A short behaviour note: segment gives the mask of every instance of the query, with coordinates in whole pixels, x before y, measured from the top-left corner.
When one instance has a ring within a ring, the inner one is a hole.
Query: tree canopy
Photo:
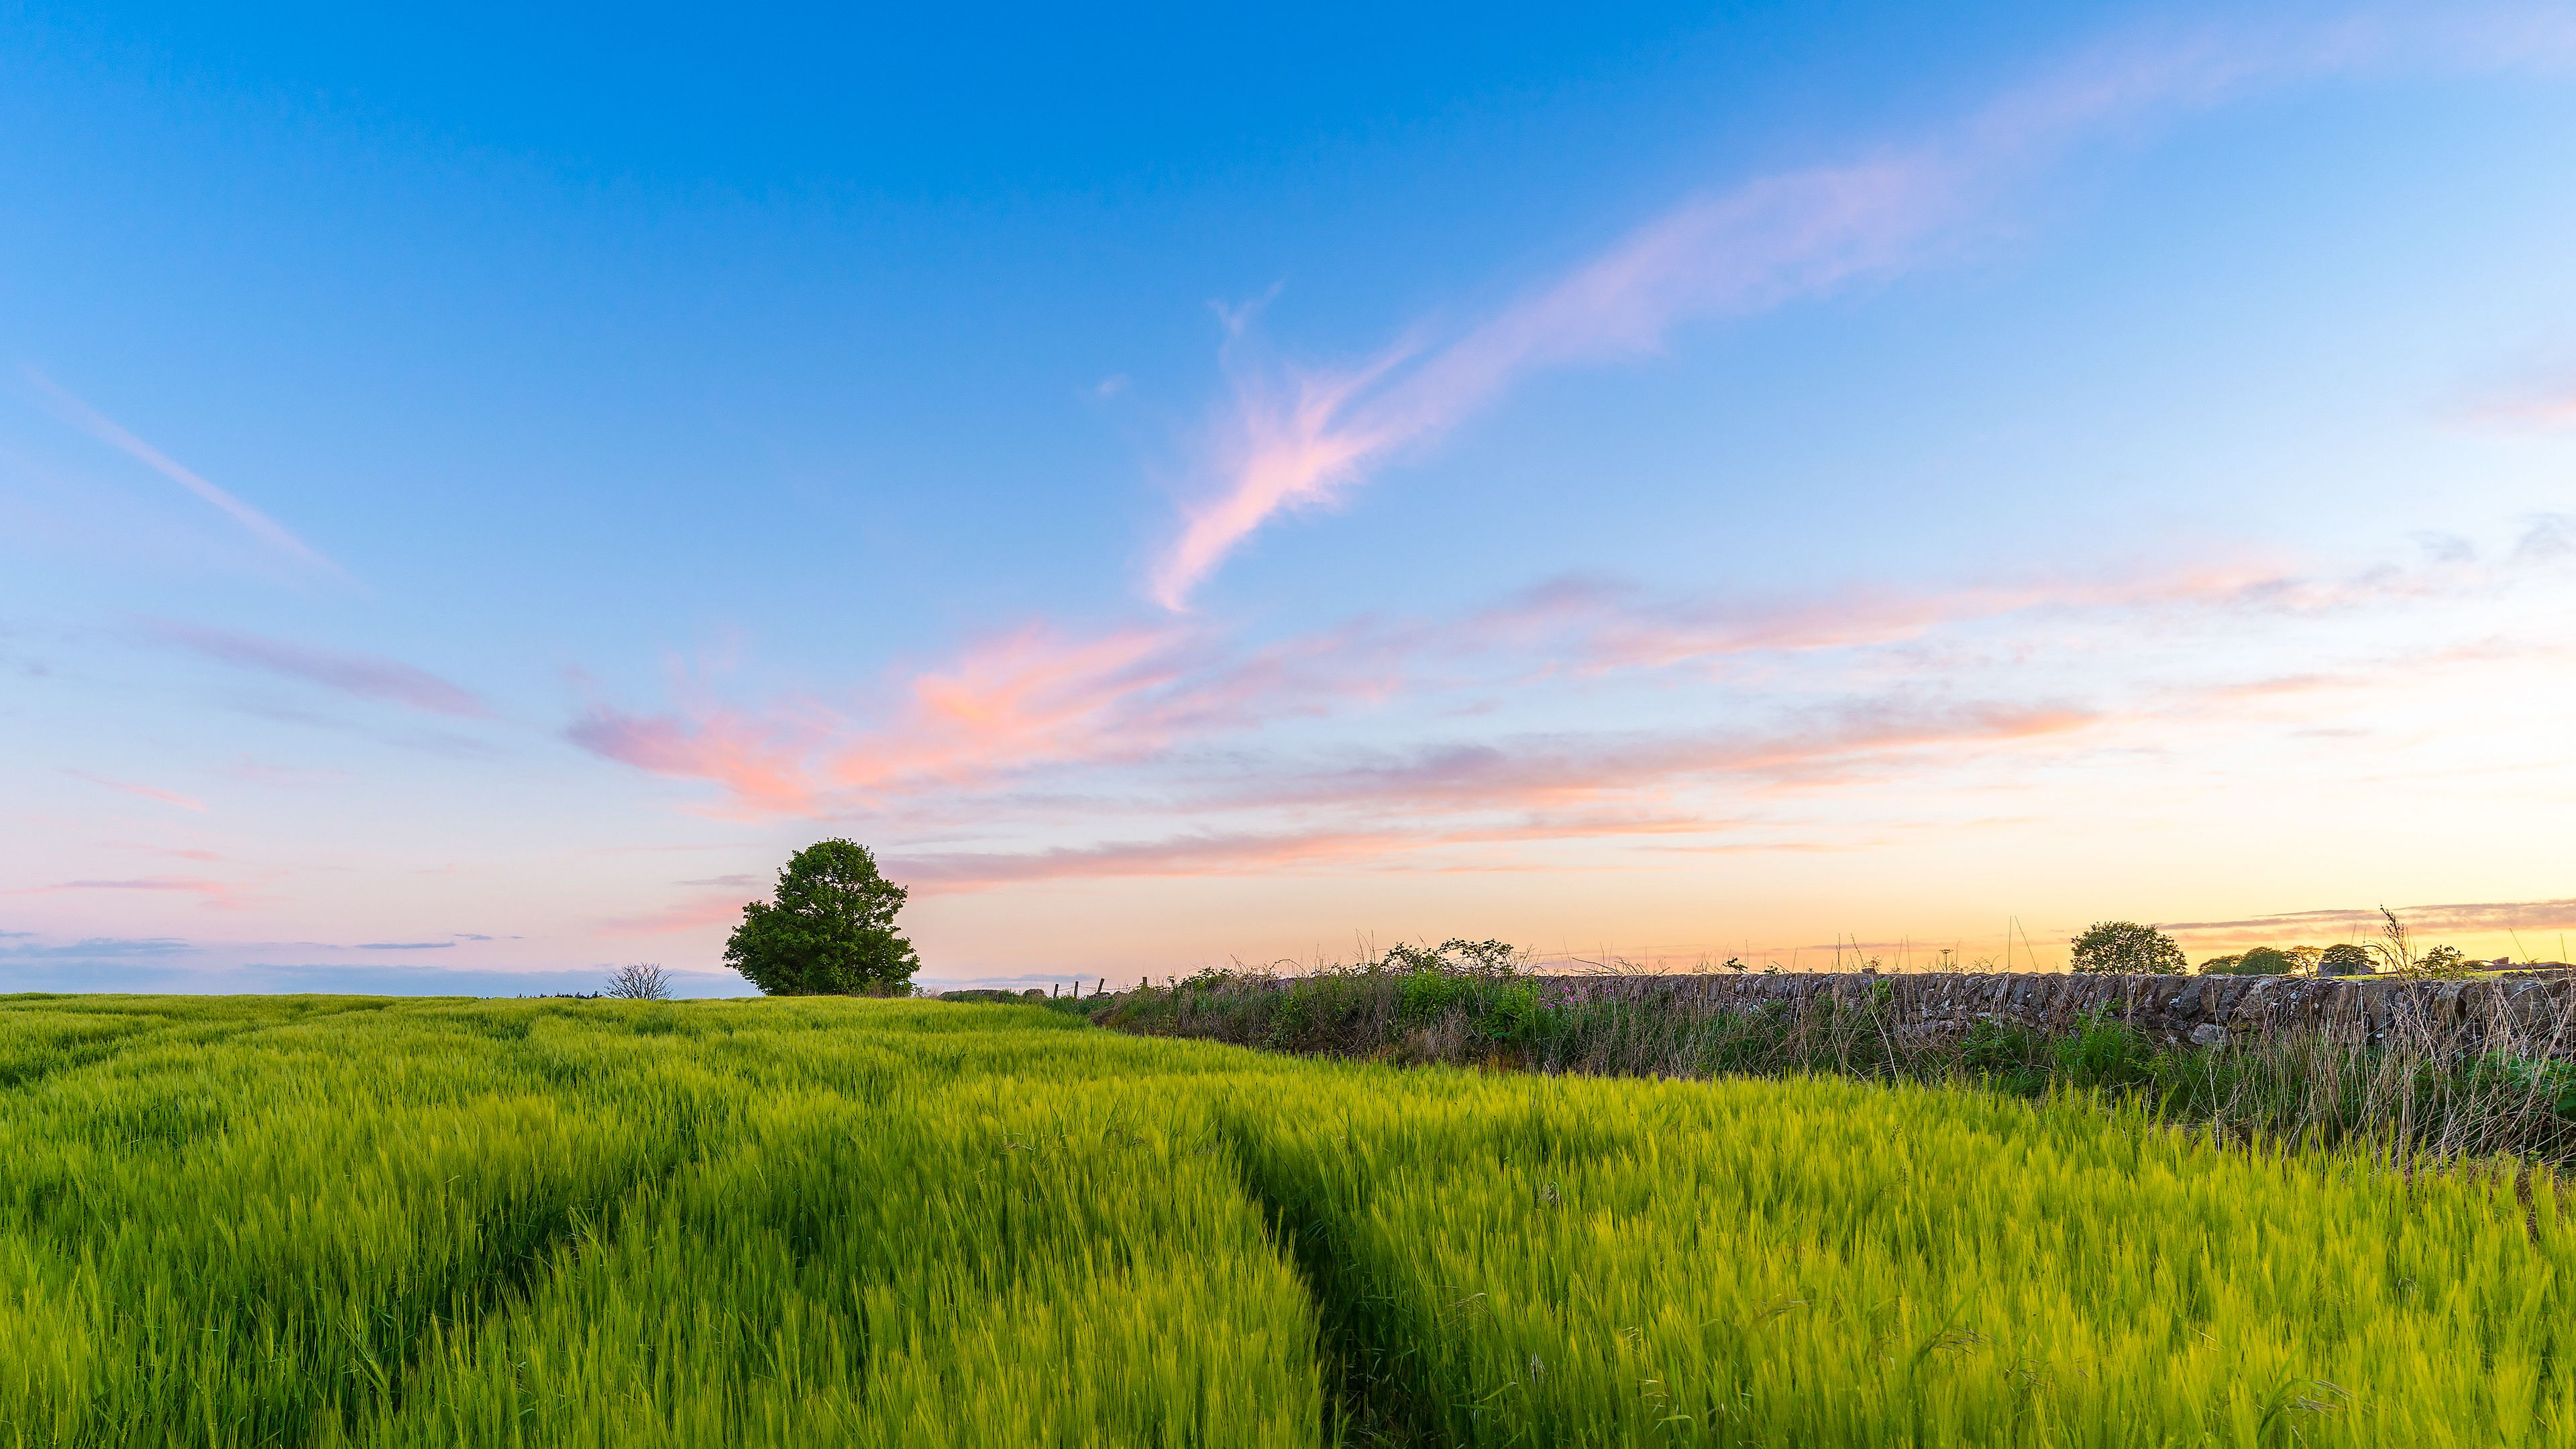
[[[2472,975],[2480,963],[2472,963],[2460,948],[2446,944],[2435,946],[2425,951],[2415,964],[2415,974],[2434,977],[2457,978]]]
[[[2299,974],[2299,958],[2290,952],[2258,945],[2241,954],[2214,958],[2202,964],[2200,973],[2255,976]]]
[[[2098,921],[2072,940],[2071,970],[2080,973],[2119,974],[2181,974],[2187,969],[2187,960],[2176,941],[2152,926],[2126,921]]]
[[[893,928],[894,917],[907,899],[907,890],[883,878],[869,849],[845,839],[830,839],[796,852],[779,874],[772,903],[749,902],[725,949],[725,961],[767,995],[854,994],[884,991],[907,984],[920,965],[912,944]]]

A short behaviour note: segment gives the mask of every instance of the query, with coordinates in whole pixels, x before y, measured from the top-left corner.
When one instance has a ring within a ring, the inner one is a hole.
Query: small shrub
[[[2073,1034],[2058,1041],[2053,1048],[2062,1075],[2070,1084],[2085,1088],[2123,1089],[2143,1085],[2154,1077],[2157,1052],[2144,1036],[2124,1024],[2096,1015],[2083,1018]]]
[[[1526,1044],[1537,1036],[1544,1009],[1535,984],[1520,983],[1493,990],[1478,1023],[1479,1034],[1497,1044]]]
[[[1267,1035],[1271,1046],[1284,1049],[1294,1049],[1304,1041],[1314,1024],[1313,992],[1292,988],[1284,992],[1273,1011]]]
[[[637,963],[621,967],[611,976],[601,995],[618,999],[659,1001],[671,999],[672,986],[668,973],[656,963]]]
[[[1468,994],[1468,984],[1460,978],[1430,965],[1408,970],[1401,979],[1398,991],[1398,1019],[1401,1026],[1410,1029],[1426,1026],[1446,1015],[1454,1004]]]
[[[2039,1095],[2047,1088],[2054,1063],[2050,1042],[2038,1029],[2021,1022],[1983,1020],[1973,1023],[1959,1044],[1959,1066],[1966,1075],[1984,1079],[1999,1089],[2026,1096]]]

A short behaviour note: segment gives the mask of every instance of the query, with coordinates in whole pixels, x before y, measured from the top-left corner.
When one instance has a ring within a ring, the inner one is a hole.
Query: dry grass
[[[1327,971],[1300,977],[1211,973],[1165,988],[1128,993],[1098,1010],[1103,1022],[1136,1032],[1204,1038],[1307,1055],[1399,1062],[1506,1066],[1546,1073],[1693,1078],[1830,1074],[1872,1081],[1976,1084],[2030,1097],[2061,1087],[2119,1095],[2168,1120],[2313,1145],[2364,1144],[2388,1159],[2513,1155],[2561,1164],[2576,1159],[2576,993],[2533,994],[2514,1012],[2492,1009],[2488,1020],[2461,1019],[2445,986],[2422,986],[2371,1033],[2320,1026],[2230,1039],[2222,1049],[2160,1042],[2107,1016],[2071,1020],[2055,1031],[1939,1009],[1939,994],[1851,976],[1802,997],[1750,1006],[1646,978],[1608,982],[1535,976],[1496,965],[1470,968],[1418,963]]]

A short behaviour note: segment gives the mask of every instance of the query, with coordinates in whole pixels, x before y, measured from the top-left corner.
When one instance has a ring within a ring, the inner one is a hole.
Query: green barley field
[[[1828,1080],[1651,1083],[1330,1064],[1109,1032],[1038,1007],[828,999],[673,1003],[19,997],[0,999],[0,1442],[18,1445],[1872,1445],[2576,1445],[2576,1235],[2549,1176],[2496,1169],[2398,1175],[2354,1157],[2216,1145],[2077,1098],[2045,1102]]]

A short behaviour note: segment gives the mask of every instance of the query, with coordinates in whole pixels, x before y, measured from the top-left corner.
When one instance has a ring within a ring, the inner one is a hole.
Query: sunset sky
[[[1931,962],[2064,963],[2067,936],[2101,917],[2164,922],[2194,955],[2367,935],[2381,903],[2474,954],[2567,959],[2576,902],[2576,7],[1668,6],[833,12],[64,6],[37,0],[0,20],[0,989],[544,991],[656,960],[697,993],[748,989],[719,963],[726,930],[796,846],[844,834],[879,852],[933,985],[1129,979],[1471,935],[1575,959]]]

